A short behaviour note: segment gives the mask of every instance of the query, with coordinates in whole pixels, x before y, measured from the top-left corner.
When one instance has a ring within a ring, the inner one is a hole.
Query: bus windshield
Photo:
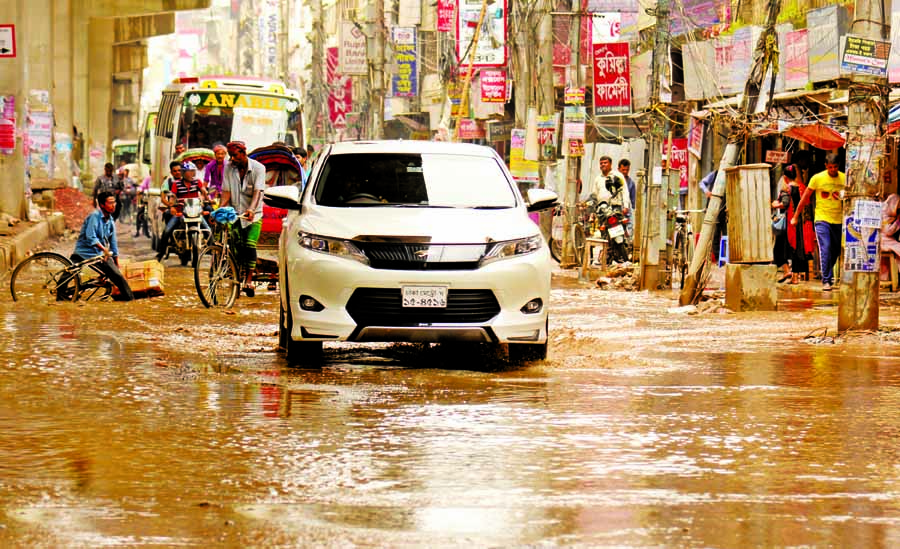
[[[118,166],[124,164],[130,164],[136,162],[138,146],[135,142],[134,144],[118,145],[114,146],[113,154],[114,158],[114,165]]]
[[[184,144],[188,149],[198,147],[211,148],[216,144],[225,144],[233,139],[246,142],[248,151],[280,141],[296,147],[295,132],[300,116],[299,103],[295,98],[253,93],[206,90],[186,93],[178,126],[177,142]]]

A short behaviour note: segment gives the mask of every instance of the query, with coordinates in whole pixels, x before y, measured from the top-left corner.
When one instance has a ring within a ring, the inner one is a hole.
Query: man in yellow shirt
[[[790,222],[793,227],[799,222],[799,213],[808,202],[812,194],[816,192],[815,215],[815,230],[819,249],[823,287],[823,291],[832,291],[834,265],[841,253],[843,212],[843,193],[846,183],[845,173],[839,171],[836,153],[829,153],[825,160],[825,170],[813,176],[795,209]]]

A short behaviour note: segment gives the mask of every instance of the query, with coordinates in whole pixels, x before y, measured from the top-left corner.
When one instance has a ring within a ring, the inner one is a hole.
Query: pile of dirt
[[[596,280],[596,285],[602,289],[612,289],[632,291],[638,291],[639,287],[637,275],[634,264],[628,262],[626,263],[615,263],[610,266],[605,274]]]
[[[74,188],[62,188],[54,191],[54,195],[57,209],[63,213],[65,220],[66,228],[75,231],[79,230],[85,218],[93,211],[94,207],[92,199],[79,190]]]

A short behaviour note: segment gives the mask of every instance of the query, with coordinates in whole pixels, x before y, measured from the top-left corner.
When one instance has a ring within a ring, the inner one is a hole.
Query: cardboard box
[[[159,296],[164,294],[164,266],[156,260],[147,260],[149,261],[133,262],[120,261],[120,269],[128,282],[132,290],[136,297],[140,297]]]

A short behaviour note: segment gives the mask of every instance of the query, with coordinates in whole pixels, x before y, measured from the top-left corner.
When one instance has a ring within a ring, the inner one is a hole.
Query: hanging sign
[[[845,245],[843,267],[845,272],[876,272],[879,261],[879,245],[880,227],[863,227],[861,222],[853,217],[847,217],[844,222]]]
[[[459,139],[466,139],[470,140],[483,139],[485,138],[485,132],[482,126],[480,126],[476,120],[470,119],[459,119],[458,136]]]
[[[785,151],[769,150],[766,153],[765,162],[770,163],[785,163],[789,162],[789,152]]]
[[[593,45],[594,108],[597,115],[604,114],[626,114],[631,112],[631,93],[629,59],[629,43],[605,43]]]
[[[537,133],[539,149],[539,160],[544,161],[551,161],[556,160],[559,113],[552,115],[539,115],[537,119]]]
[[[326,56],[326,76],[328,87],[328,100],[329,118],[334,128],[339,129],[347,128],[347,115],[352,109],[352,81],[348,76],[342,75],[337,71],[338,57],[338,48],[332,47],[327,49]]]
[[[526,129],[513,129],[511,132],[510,155],[510,173],[517,181],[526,182],[539,182],[539,162],[526,160],[524,154]]]
[[[488,0],[476,51],[472,52],[471,48],[481,12],[482,4],[481,0],[459,0],[457,16],[457,58],[461,66],[468,66],[471,59],[474,67],[489,67],[506,65],[507,61],[506,32],[507,21],[506,17],[507,9],[506,0],[496,1]]]
[[[562,135],[564,146],[567,156],[582,156],[584,147],[586,114],[585,107],[581,106],[566,106],[564,112],[564,121]],[[578,141],[581,144],[579,148]]]
[[[341,26],[340,46],[339,55],[339,70],[342,74],[353,75],[364,75],[368,73],[367,58],[367,44],[365,35],[353,22],[347,21],[342,21]]]
[[[697,118],[691,117],[688,141],[688,151],[699,159],[701,155],[705,125],[703,121]]]
[[[680,176],[679,189],[687,189],[688,185],[688,138],[673,138],[670,150],[667,138],[663,143],[662,153],[665,154],[668,149],[669,153],[667,163],[668,168],[678,170]]]
[[[585,87],[565,87],[564,101],[566,105],[579,105],[584,104],[585,98]]]
[[[417,43],[415,27],[393,27],[394,57],[398,71],[392,76],[392,96],[397,97],[417,97]]]
[[[501,70],[493,69],[491,70],[483,70],[480,72],[481,92],[481,101],[493,103],[505,103],[507,94],[506,77],[506,70]]]
[[[449,32],[453,30],[454,24],[454,20],[456,9],[456,0],[438,0],[437,9],[437,31],[442,32]]]

